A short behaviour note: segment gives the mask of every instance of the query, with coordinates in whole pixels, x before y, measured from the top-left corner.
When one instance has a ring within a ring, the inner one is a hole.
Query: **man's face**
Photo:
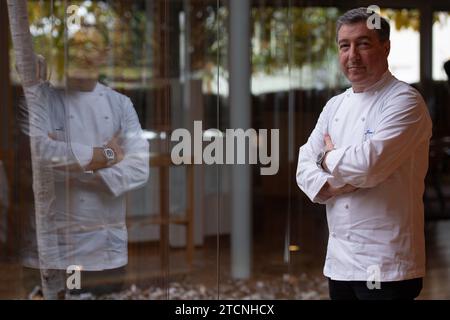
[[[106,47],[100,33],[93,28],[84,28],[76,33],[70,41],[68,51],[68,73],[69,77],[78,78],[95,78],[98,76],[99,66],[103,64],[107,53]]]
[[[381,42],[376,31],[368,29],[365,22],[344,25],[339,29],[338,36],[339,60],[342,71],[352,84],[352,86],[357,87],[364,88],[378,81],[383,74],[387,70],[388,64],[387,59],[390,49],[390,41]]]

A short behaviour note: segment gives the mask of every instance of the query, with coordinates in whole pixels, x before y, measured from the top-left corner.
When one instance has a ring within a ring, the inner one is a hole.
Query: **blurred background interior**
[[[390,70],[398,78],[416,87],[426,99],[434,124],[430,155],[430,167],[426,181],[425,208],[428,272],[420,299],[450,299],[450,81],[442,66],[450,59],[450,2],[442,0],[366,1],[229,0],[130,0],[98,1],[28,0],[30,24],[36,52],[44,56],[48,63],[50,81],[56,86],[63,85],[68,61],[68,39],[80,26],[65,23],[70,5],[77,5],[77,17],[83,23],[96,25],[107,41],[110,49],[100,77],[101,82],[131,98],[150,146],[150,179],[145,187],[128,194],[127,217],[129,237],[129,262],[123,273],[82,278],[84,298],[149,299],[208,298],[327,299],[327,287],[322,273],[328,234],[324,207],[312,204],[298,188],[295,179],[298,149],[306,140],[327,100],[350,86],[339,70],[335,40],[335,23],[340,14],[353,7],[376,4],[391,22],[391,39]],[[21,133],[17,123],[17,109],[24,96],[16,70],[9,29],[6,1],[0,1],[0,191],[0,299],[38,298],[39,272],[22,266],[21,259],[34,234],[29,234],[30,212],[34,211],[29,139]],[[170,135],[173,130],[182,127],[192,131],[194,120],[201,120],[206,136],[243,124],[256,129],[280,129],[280,162],[278,175],[261,176],[259,165],[244,166],[245,177],[235,180],[235,165],[172,165],[168,156],[171,148]],[[232,83],[249,82],[249,92],[241,94]],[[239,68],[240,53],[249,55],[249,68]],[[246,193],[233,192],[239,184],[244,184]]]

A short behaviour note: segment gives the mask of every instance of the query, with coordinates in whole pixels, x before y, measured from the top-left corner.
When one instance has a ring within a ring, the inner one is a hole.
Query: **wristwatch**
[[[325,150],[321,152],[320,152],[317,157],[316,163],[317,165],[320,169],[324,169],[322,165],[326,155],[329,151],[332,151],[330,150]]]
[[[111,148],[104,146],[103,149],[103,153],[107,161],[107,165],[109,166],[115,162],[116,156],[114,150]]]

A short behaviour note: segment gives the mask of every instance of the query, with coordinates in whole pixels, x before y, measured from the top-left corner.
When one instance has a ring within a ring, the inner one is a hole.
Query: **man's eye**
[[[349,47],[349,45],[345,44],[341,45],[340,44],[340,49],[345,49]]]

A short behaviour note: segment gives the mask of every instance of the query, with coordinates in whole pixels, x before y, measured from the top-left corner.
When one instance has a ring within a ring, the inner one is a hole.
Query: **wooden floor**
[[[418,299],[443,299],[450,300],[450,220],[437,220],[427,222],[426,227],[427,266],[427,273],[424,282],[424,287]]]

